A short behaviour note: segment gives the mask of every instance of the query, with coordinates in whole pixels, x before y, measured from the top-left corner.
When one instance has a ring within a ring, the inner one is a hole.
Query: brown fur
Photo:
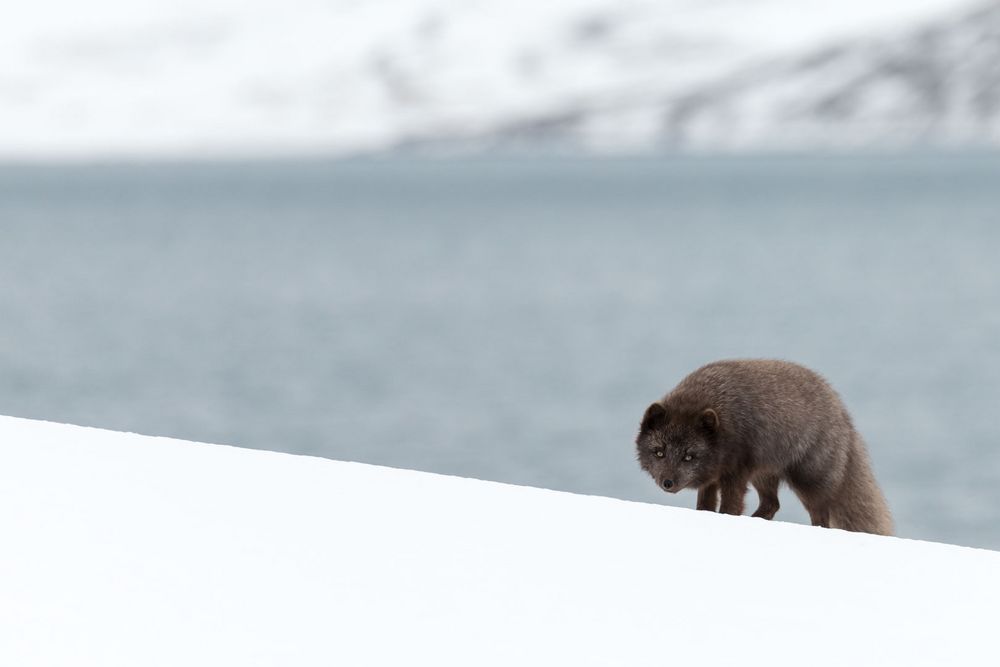
[[[674,390],[646,410],[636,441],[639,463],[661,487],[673,493],[686,488],[698,488],[697,508],[742,515],[748,483],[755,487],[761,500],[753,516],[771,519],[779,509],[778,488],[782,481],[788,483],[810,514],[813,525],[886,535],[894,533],[890,511],[873,474],[867,449],[839,396],[819,374],[791,362],[767,360],[734,360],[711,363],[686,376]]]

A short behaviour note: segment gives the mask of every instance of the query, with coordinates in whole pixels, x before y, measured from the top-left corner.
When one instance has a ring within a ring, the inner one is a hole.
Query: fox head
[[[716,480],[720,465],[721,453],[717,444],[720,422],[718,414],[710,407],[694,410],[678,410],[658,402],[649,406],[644,414],[636,441],[638,461],[643,470],[650,474],[659,487],[667,492],[674,493],[687,488],[697,488]]]

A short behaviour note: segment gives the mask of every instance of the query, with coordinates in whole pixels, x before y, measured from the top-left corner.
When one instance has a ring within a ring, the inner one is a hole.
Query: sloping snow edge
[[[0,665],[396,665],[631,664],[699,660],[714,664],[956,664],[995,660],[995,601],[1000,595],[1000,552],[867,535],[359,464],[0,417]]]

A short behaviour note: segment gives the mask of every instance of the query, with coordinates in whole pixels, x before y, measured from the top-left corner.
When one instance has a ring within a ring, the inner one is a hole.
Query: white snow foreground
[[[574,665],[711,664],[769,665],[931,665],[996,664],[996,601],[1000,596],[1000,553],[822,529],[306,457],[209,445],[0,417],[0,665]]]

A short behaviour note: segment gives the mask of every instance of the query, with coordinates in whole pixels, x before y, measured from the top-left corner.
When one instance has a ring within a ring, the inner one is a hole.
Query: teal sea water
[[[864,435],[903,536],[1000,549],[1000,155],[616,159],[393,159],[298,163],[0,167],[0,413],[344,459],[693,507],[694,493],[666,496],[638,471],[632,441],[643,409],[701,363],[724,357],[778,357],[799,361],[824,373],[844,397]],[[778,518],[805,522],[805,514],[789,492]]]

